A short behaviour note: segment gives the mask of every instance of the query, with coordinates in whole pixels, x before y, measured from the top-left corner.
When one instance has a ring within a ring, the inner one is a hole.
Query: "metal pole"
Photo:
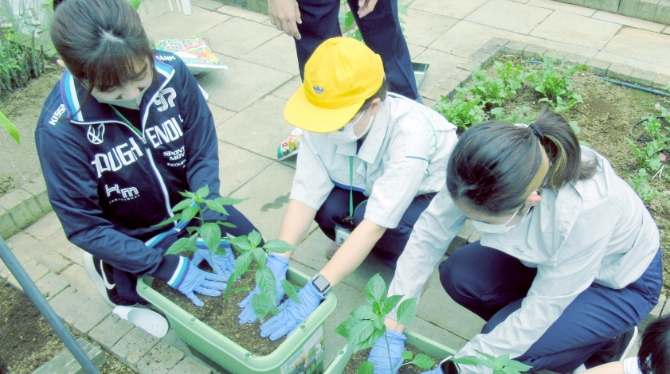
[[[44,317],[80,364],[87,374],[100,374],[97,368],[76,341],[69,331],[41,293],[1,236],[0,237],[0,257],[29,297]]]

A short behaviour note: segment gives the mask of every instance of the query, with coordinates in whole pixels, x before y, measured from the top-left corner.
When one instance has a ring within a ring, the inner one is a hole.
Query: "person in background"
[[[479,351],[495,356],[507,355],[531,367],[533,371],[548,370],[562,373],[571,372],[583,364],[588,368],[618,360],[635,336],[636,328],[657,303],[662,283],[662,263],[658,228],[642,201],[625,181],[618,177],[607,160],[592,149],[581,146],[565,119],[546,109],[531,124],[514,124],[498,121],[475,125],[462,134],[450,157],[445,186],[419,218],[398,264],[388,295],[420,296],[420,290],[467,216],[476,229],[484,233],[481,240],[460,248],[439,266],[440,281],[451,298],[486,321],[482,331],[466,344],[454,357],[477,356]],[[393,329],[392,354],[399,361],[404,341],[400,326],[393,326],[393,317],[385,324]],[[491,373],[491,368],[457,365],[461,373]]]
[[[50,28],[51,38],[66,70],[46,100],[35,133],[37,149],[51,204],[71,242],[84,250],[83,265],[105,301],[111,306],[147,303],[134,291],[138,276],[149,275],[161,279],[185,295],[196,305],[204,304],[197,295],[218,296],[226,287],[226,282],[234,267],[234,256],[228,248],[225,255],[210,256],[202,243],[192,259],[176,255],[164,255],[167,248],[179,238],[187,235],[186,226],[197,223],[180,221],[164,226],[156,225],[174,216],[170,208],[184,199],[180,192],[209,187],[209,200],[219,196],[219,174],[218,144],[212,115],[193,76],[179,58],[169,53],[153,51],[137,13],[126,0],[66,0],[57,6]],[[209,210],[203,218],[208,222],[227,221],[237,227],[222,229],[222,234],[244,235],[256,228],[234,207],[227,207],[228,217]],[[207,272],[197,268],[201,261],[208,261],[215,272]]]

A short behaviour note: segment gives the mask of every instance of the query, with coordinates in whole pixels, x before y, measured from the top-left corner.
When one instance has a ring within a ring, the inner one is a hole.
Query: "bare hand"
[[[302,23],[299,7],[296,0],[268,0],[268,11],[271,23],[278,29],[297,39],[301,38],[297,25]]]
[[[358,0],[358,4],[359,8],[358,13],[359,18],[362,18],[372,12],[376,6],[377,0]]]

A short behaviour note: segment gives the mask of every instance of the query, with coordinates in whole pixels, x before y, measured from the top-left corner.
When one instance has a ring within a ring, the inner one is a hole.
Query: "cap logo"
[[[313,88],[316,94],[322,94],[324,92],[324,88],[317,86],[313,86]]]

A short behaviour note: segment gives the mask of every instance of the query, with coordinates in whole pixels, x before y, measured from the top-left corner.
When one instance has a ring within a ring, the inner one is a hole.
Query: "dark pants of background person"
[[[628,331],[643,320],[657,303],[662,284],[661,249],[639,279],[622,289],[613,289],[594,283],[577,297],[543,335],[521,356],[515,359],[533,367],[533,371],[548,370],[564,373],[571,372],[618,336]],[[458,250],[440,265],[439,269],[441,282],[447,293],[458,303],[487,321],[481,332],[487,334],[520,307],[537,273],[537,269],[524,266],[519,260],[498,250],[483,246],[477,241]]]
[[[136,290],[137,281],[138,277],[134,274],[113,267],[113,278],[117,288],[118,296],[126,302],[124,304],[131,305],[135,303],[145,304],[147,303],[144,299],[140,297]],[[226,206],[225,208],[228,214],[226,221],[237,226],[236,228],[230,228],[220,225],[223,237],[228,233],[234,236],[247,235],[254,230],[259,231],[245,216],[232,206]],[[182,230],[180,236],[174,235],[168,236],[155,247],[163,253],[180,237],[185,237],[189,235],[186,230]]]
[[[403,35],[398,16],[397,0],[378,0],[373,12],[359,20],[357,13],[359,8],[357,0],[348,0],[349,4],[366,45],[381,57],[390,91],[421,102],[416,85],[409,52],[406,41]],[[340,0],[300,0],[298,3],[300,8],[302,23],[297,26],[302,38],[295,41],[301,77],[303,77],[304,65],[314,51],[324,40],[342,35],[338,20],[340,5]]]
[[[338,187],[334,187],[327,199],[316,213],[315,220],[321,229],[331,240],[335,240],[335,225],[352,229],[359,225],[364,220],[368,197],[361,192],[353,191],[353,197],[354,205],[353,228],[344,219],[349,216],[349,200],[350,194],[349,190]],[[430,203],[435,193],[416,196],[406,210],[396,228],[387,230],[377,242],[371,252],[386,265],[395,269],[397,261],[410,237],[412,230],[418,218]]]

